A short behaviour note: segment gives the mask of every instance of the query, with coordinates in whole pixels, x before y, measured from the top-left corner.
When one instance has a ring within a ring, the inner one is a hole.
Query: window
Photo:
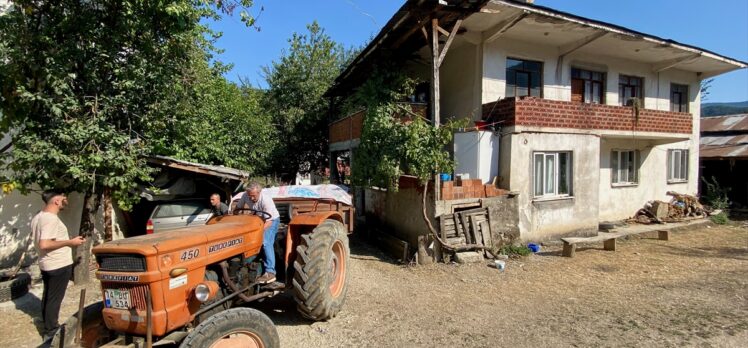
[[[571,157],[571,152],[535,152],[533,155],[534,177],[534,197],[571,196],[571,170],[572,166]]]
[[[676,112],[688,112],[688,85],[671,84],[671,95],[670,97],[671,111]]]
[[[667,178],[668,182],[684,182],[688,180],[688,167],[689,157],[688,155],[689,151],[684,149],[669,149],[668,152],[668,157],[667,159],[668,163],[667,168],[668,174]]]
[[[572,102],[603,104],[604,100],[605,73],[595,72],[574,68],[572,68]]]
[[[506,72],[506,97],[533,96],[538,97],[542,97],[542,62],[528,61],[508,58]]]
[[[615,185],[632,185],[638,183],[638,173],[640,161],[640,152],[637,150],[613,150],[611,153],[611,183]]]
[[[643,108],[643,78],[624,75],[619,75],[619,101],[620,105],[629,105],[629,99],[639,99],[640,104]]]

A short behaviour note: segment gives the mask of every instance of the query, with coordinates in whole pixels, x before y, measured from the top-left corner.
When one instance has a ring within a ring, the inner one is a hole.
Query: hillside
[[[739,114],[748,113],[748,101],[741,102],[719,103],[706,103],[702,104],[701,111],[701,116],[704,117],[726,115],[735,114]]]

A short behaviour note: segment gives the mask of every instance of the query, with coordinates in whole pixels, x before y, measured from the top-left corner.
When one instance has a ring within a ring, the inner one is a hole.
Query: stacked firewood
[[[628,220],[631,222],[644,223],[642,224],[675,222],[705,217],[708,213],[703,206],[699,202],[697,197],[668,190],[667,195],[672,197],[669,203],[657,200],[647,202],[643,208],[638,210],[632,219]]]

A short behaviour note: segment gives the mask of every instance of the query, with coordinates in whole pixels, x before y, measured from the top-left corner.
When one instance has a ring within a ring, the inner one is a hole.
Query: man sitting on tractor
[[[257,278],[257,282],[264,284],[273,283],[276,279],[274,244],[279,225],[279,214],[271,197],[262,194],[262,187],[256,182],[251,182],[245,188],[245,192],[238,201],[234,209],[234,214],[238,213],[238,209],[245,208],[247,205],[251,210],[267,213],[270,217],[265,221],[264,228],[263,243],[264,259],[263,264],[264,268],[264,272],[261,276]]]

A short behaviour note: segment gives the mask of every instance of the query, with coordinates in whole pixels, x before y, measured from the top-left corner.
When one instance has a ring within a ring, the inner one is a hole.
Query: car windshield
[[[154,217],[158,218],[195,215],[208,214],[210,213],[210,209],[205,204],[198,202],[173,202],[159,205],[159,206]]]

